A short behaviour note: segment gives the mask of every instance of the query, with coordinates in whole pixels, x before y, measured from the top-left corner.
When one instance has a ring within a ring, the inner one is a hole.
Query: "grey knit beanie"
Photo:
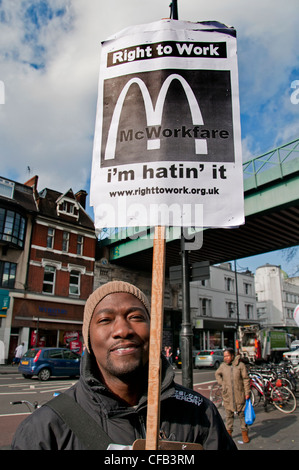
[[[148,300],[144,293],[140,289],[133,285],[129,283],[122,281],[111,281],[101,286],[94,291],[89,297],[86,302],[84,310],[84,314],[82,331],[83,335],[84,343],[89,353],[90,351],[89,331],[91,319],[94,311],[99,302],[105,297],[110,294],[115,293],[129,293],[133,295],[143,303],[150,317],[150,305]]]

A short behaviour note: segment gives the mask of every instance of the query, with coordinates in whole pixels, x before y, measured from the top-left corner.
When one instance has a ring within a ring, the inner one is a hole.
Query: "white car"
[[[212,350],[203,350],[199,351],[195,357],[195,366],[196,368],[207,367],[212,367],[216,369],[218,368],[221,362],[223,362],[223,350],[219,349],[216,349]]]
[[[299,349],[297,349],[292,351],[288,351],[284,353],[283,354],[283,358],[288,360],[295,366],[299,364]]]

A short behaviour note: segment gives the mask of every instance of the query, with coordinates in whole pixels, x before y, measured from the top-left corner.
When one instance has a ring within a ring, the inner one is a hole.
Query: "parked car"
[[[192,356],[193,366],[195,366],[195,359],[197,355],[200,351],[201,350],[197,350],[193,349],[192,352]]]
[[[39,380],[44,381],[48,380],[52,376],[78,376],[80,373],[80,356],[76,353],[66,348],[47,348],[37,347],[28,350],[21,359],[18,371],[26,378],[31,378],[34,376],[38,376]]]
[[[296,349],[296,350],[284,352],[283,354],[283,358],[288,360],[295,366],[299,364],[299,349]]]
[[[218,368],[221,362],[223,362],[223,350],[219,349],[216,349],[212,350],[202,350],[198,352],[195,358],[195,366],[196,368],[207,367],[212,367],[216,369]]]
[[[181,369],[182,365],[182,361],[181,354],[180,352],[174,356],[174,363],[176,364],[177,368]],[[199,352],[199,350],[192,350],[192,358],[193,366],[195,366],[195,360],[196,356]]]
[[[299,349],[299,340],[295,340],[292,342],[291,343],[290,347],[291,351],[295,351],[295,350]]]

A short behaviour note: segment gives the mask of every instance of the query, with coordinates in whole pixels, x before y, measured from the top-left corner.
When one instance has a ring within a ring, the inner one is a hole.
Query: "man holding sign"
[[[147,398],[150,326],[150,307],[147,298],[137,287],[123,281],[113,281],[98,288],[87,300],[84,313],[83,333],[86,349],[83,356],[80,380],[65,393],[81,406],[90,417],[90,424],[93,420],[109,435],[110,449],[130,449],[133,444],[137,440],[146,438]],[[173,369],[161,354],[162,366],[161,391],[160,436],[164,441],[184,443],[184,448],[190,443],[200,444],[204,450],[236,450],[236,446],[227,432],[218,411],[211,402],[200,394],[175,383]],[[65,421],[47,405],[37,410],[20,425],[13,442],[13,449],[56,449],[82,450],[87,448]]]

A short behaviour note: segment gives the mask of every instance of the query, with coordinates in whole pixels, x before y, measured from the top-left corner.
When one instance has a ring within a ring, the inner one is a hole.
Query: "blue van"
[[[75,377],[80,374],[80,355],[66,348],[53,348],[37,347],[28,350],[21,359],[18,370],[22,374],[24,378],[31,378],[34,376],[38,376],[39,380],[44,381],[48,380],[52,376],[66,376]]]

